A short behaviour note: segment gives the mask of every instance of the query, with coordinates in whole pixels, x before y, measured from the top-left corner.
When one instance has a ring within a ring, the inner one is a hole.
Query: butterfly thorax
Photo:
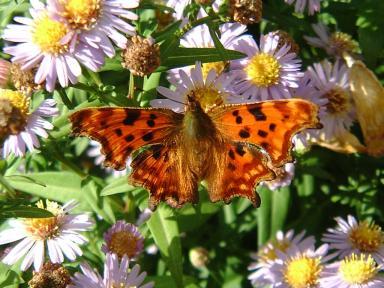
[[[184,117],[183,123],[182,143],[185,148],[184,151],[188,151],[188,162],[197,170],[199,175],[205,174],[203,170],[206,170],[202,167],[207,167],[211,161],[211,157],[215,152],[215,151],[222,141],[221,137],[216,128],[211,118],[205,112],[198,101],[189,101]]]

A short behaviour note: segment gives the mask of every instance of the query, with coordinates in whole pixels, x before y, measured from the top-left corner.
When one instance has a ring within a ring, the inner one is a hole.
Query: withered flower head
[[[34,81],[36,69],[26,70],[27,71],[22,70],[19,64],[12,63],[10,70],[11,74],[11,81],[14,87],[18,90],[28,95],[32,94],[31,93],[42,89],[43,85],[44,84],[36,84]]]
[[[229,10],[230,14],[234,21],[238,22],[245,25],[257,23],[261,21],[262,17],[262,0],[229,0]]]
[[[277,49],[275,50],[279,50],[285,45],[289,45],[290,47],[290,52],[297,54],[299,53],[300,49],[299,45],[298,45],[292,37],[286,31],[282,30],[278,30],[271,32],[271,34],[278,37],[278,42]]]
[[[71,284],[70,275],[66,268],[65,268],[59,264],[54,264],[50,262],[46,262],[43,266],[40,272],[33,272],[33,277],[28,283],[30,288],[64,288],[68,286],[66,285]]]
[[[133,75],[140,76],[142,77],[151,73],[160,65],[160,54],[159,45],[155,44],[153,38],[144,38],[140,36],[134,36],[128,40],[127,45],[122,54],[123,59],[122,64],[123,67],[130,70]]]
[[[7,90],[1,90],[0,97],[0,142],[10,135],[14,135],[18,134],[23,131],[27,123],[27,119],[29,111],[29,98],[25,97],[24,94],[15,91]]]

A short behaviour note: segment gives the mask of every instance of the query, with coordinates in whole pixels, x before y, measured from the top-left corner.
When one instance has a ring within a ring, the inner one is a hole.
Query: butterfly
[[[84,109],[73,113],[70,117],[73,134],[77,136],[87,136],[101,143],[102,147],[101,151],[105,156],[105,165],[120,170],[125,169],[127,156],[133,155],[129,180],[131,184],[144,187],[150,191],[149,208],[154,209],[163,200],[173,207],[180,207],[187,202],[198,203],[198,183],[204,179],[210,199],[214,202],[222,200],[228,204],[234,196],[247,197],[257,208],[260,204],[260,198],[254,190],[256,185],[262,181],[272,180],[276,177],[273,171],[291,160],[292,137],[297,133],[308,128],[319,128],[317,104],[301,99],[276,100],[242,104],[223,104],[204,110],[194,95],[188,96],[184,113],[177,113],[169,109],[156,108],[106,107]]]

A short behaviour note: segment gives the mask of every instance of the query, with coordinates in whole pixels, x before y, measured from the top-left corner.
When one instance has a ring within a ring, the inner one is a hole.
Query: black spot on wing
[[[232,171],[235,171],[236,170],[236,166],[234,164],[230,163],[229,162],[227,168]]]
[[[235,155],[233,150],[231,148],[228,153],[229,157],[234,160],[235,159]]]
[[[248,138],[250,137],[250,133],[246,130],[245,129],[241,129],[239,132],[239,136],[242,138]]]
[[[232,115],[236,117],[237,116],[239,115],[239,110],[234,110],[232,113]]]
[[[132,134],[128,134],[130,135],[125,136],[125,140],[128,142],[132,142],[135,138]]]
[[[152,140],[154,136],[152,132],[147,132],[149,133],[144,134],[142,137],[143,140],[147,142]]]
[[[120,137],[121,135],[122,137],[122,130],[119,128],[118,128],[114,130],[116,135]]]
[[[125,125],[129,125],[133,126],[134,124],[139,118],[141,114],[142,113],[138,110],[126,110],[126,117],[123,121],[124,126]]]
[[[243,119],[242,118],[241,116],[237,116],[236,118],[236,122],[237,124],[241,124]]]
[[[248,108],[249,113],[253,115],[254,116],[256,121],[266,121],[267,118],[265,114],[262,112],[261,107],[254,107],[252,108]]]
[[[154,127],[155,125],[155,123],[153,119],[149,119],[151,120],[147,120],[147,122],[146,122],[149,127]]]
[[[273,130],[274,132],[276,128],[276,124],[272,123],[269,125],[269,130],[273,132]]]
[[[236,153],[242,157],[246,153],[243,147],[243,145],[239,144],[236,146]]]
[[[155,114],[151,113],[150,115],[150,119],[155,120],[153,119],[157,119],[157,116]]]
[[[267,132],[263,130],[259,129],[258,131],[258,135],[263,138],[264,138],[268,136],[268,132]]]

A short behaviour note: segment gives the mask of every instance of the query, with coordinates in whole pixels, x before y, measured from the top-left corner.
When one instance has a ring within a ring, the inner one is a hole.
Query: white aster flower
[[[235,102],[237,99],[232,96],[230,86],[231,79],[223,74],[218,77],[214,69],[210,70],[205,79],[204,79],[202,71],[201,63],[197,61],[195,68],[192,68],[190,72],[190,76],[186,74],[183,70],[179,70],[180,78],[181,80],[174,91],[164,87],[158,87],[157,91],[169,99],[156,99],[151,101],[151,106],[158,107],[168,108],[178,112],[183,112],[185,107],[185,103],[187,103],[187,95],[193,95],[199,102],[204,110],[207,110],[217,105],[227,102]]]
[[[54,216],[46,218],[30,218],[13,220],[9,221],[11,228],[5,230],[0,232],[0,245],[11,243],[16,241],[20,241],[3,257],[2,262],[8,265],[14,265],[19,259],[24,258],[21,264],[21,270],[25,271],[33,264],[36,271],[40,270],[44,262],[47,248],[49,258],[52,263],[62,263],[64,260],[64,255],[71,261],[75,260],[77,256],[81,256],[82,252],[79,246],[87,242],[86,238],[78,233],[80,231],[86,231],[93,224],[89,217],[85,214],[68,214],[76,206],[75,202],[71,201],[62,206],[54,202],[46,200],[46,208],[41,200],[37,204],[38,207],[50,211]]]
[[[126,35],[135,35],[135,28],[125,20],[137,20],[138,16],[128,9],[138,8],[139,0],[89,0],[85,1],[75,0],[48,0],[48,8],[51,14],[55,15],[56,19],[62,19],[67,22],[72,31],[76,34],[74,38],[95,48],[100,49],[109,57],[114,57],[115,51],[112,42],[120,48],[125,48],[127,40]]]
[[[38,66],[35,76],[35,83],[40,84],[46,81],[46,89],[53,92],[57,78],[62,87],[66,87],[69,83],[77,83],[77,77],[81,75],[81,70],[80,63],[92,70],[97,71],[104,61],[103,56],[98,50],[86,44],[74,43],[72,35],[73,32],[69,29],[65,22],[58,21],[50,17],[43,4],[38,1],[31,1],[32,7],[29,11],[33,18],[19,17],[13,19],[20,24],[10,24],[4,29],[3,38],[7,41],[21,43],[15,46],[9,46],[4,48],[4,52],[13,56],[12,61],[21,65],[22,70],[29,70]]]
[[[298,13],[303,13],[306,7],[307,7],[308,13],[308,15],[313,15],[315,12],[319,12],[320,10],[320,2],[323,0],[284,0],[286,4],[292,5],[295,1],[295,12]]]
[[[72,284],[68,285],[68,288],[112,288],[110,287],[128,288],[132,287],[139,288],[150,288],[154,287],[154,283],[150,282],[143,285],[142,284],[146,276],[146,272],[140,273],[140,267],[137,263],[131,270],[129,267],[129,259],[125,256],[119,262],[119,258],[116,254],[106,254],[106,261],[104,265],[104,277],[103,277],[86,263],[80,265],[82,273],[77,272],[72,279]]]
[[[211,48],[215,47],[207,25],[200,25],[187,32],[180,41],[181,46],[188,48]],[[225,49],[234,49],[234,47],[241,39],[245,39],[245,41],[252,41],[250,35],[243,35],[246,30],[246,26],[238,23],[227,23],[220,25],[219,29],[221,35],[219,39]],[[219,62],[204,63],[202,66],[203,76],[206,77],[208,73],[213,68],[219,76],[223,72],[224,72],[228,63],[221,61]],[[189,75],[193,66],[187,66],[185,67],[177,68],[173,69],[168,72],[168,79],[172,85],[176,85],[180,80],[179,71],[180,69],[184,71]]]
[[[340,258],[351,255],[352,253],[359,254],[370,254],[380,265],[384,265],[384,234],[381,227],[371,222],[365,221],[359,222],[352,216],[348,214],[347,221],[339,217],[335,218],[338,225],[336,228],[331,228],[327,229],[328,232],[323,235],[322,241],[329,243],[331,249],[335,249]]]
[[[351,36],[345,33],[338,31],[331,33],[329,31],[325,25],[321,23],[316,24],[312,24],[312,27],[318,37],[303,36],[309,44],[315,47],[321,48],[325,50],[329,55],[333,56],[337,56],[341,57],[344,52],[350,53],[359,52],[359,46],[357,42],[353,40]]]
[[[323,125],[323,129],[313,131],[313,135],[319,137],[324,140],[330,140],[337,136],[343,135],[347,131],[350,129],[355,119],[355,111],[350,93],[349,84],[348,67],[340,61],[336,61],[333,65],[328,61],[327,60],[315,64],[307,69],[313,86],[317,91],[317,95],[311,96],[314,98],[323,98],[327,100],[326,109],[324,112],[319,114],[320,121]]]
[[[322,284],[322,288],[379,288],[384,287],[384,277],[378,274],[382,267],[378,265],[370,255],[358,255],[352,254],[351,256],[347,256],[341,261],[327,265],[324,270]]]
[[[253,40],[247,39],[240,40],[238,44],[233,46],[235,49],[246,54],[248,57],[231,62],[231,72],[235,78],[233,82],[233,89],[235,93],[240,94],[246,99],[253,100],[263,100],[287,98],[291,97],[290,88],[298,88],[298,82],[303,75],[300,71],[301,61],[297,59],[295,53],[289,52],[291,47],[287,44],[278,49],[279,40],[279,36],[271,33],[266,35],[261,35],[260,40],[260,47]]]
[[[273,263],[270,269],[270,279],[273,281],[270,283],[273,288],[292,288],[305,287],[312,288],[321,287],[322,279],[324,271],[324,265],[332,256],[326,256],[328,249],[328,245],[324,244],[317,249],[313,246],[308,248],[304,251],[297,247],[293,247],[286,253],[282,253],[278,252],[278,258]]]
[[[133,157],[128,157],[127,162],[126,169],[122,170],[116,170],[109,167],[105,167],[101,165],[103,163],[105,159],[105,155],[101,154],[101,144],[96,141],[92,140],[89,142],[90,146],[90,147],[87,151],[87,155],[90,157],[94,158],[94,162],[96,166],[102,166],[103,168],[106,172],[116,178],[124,176],[128,174],[130,170],[130,165],[132,158]]]
[[[310,248],[314,246],[315,240],[313,236],[304,237],[305,235],[305,230],[295,236],[293,229],[288,231],[289,232],[283,233],[282,231],[278,231],[275,238],[268,242],[262,247],[261,247],[257,253],[252,253],[250,257],[256,261],[248,265],[248,270],[256,270],[247,277],[256,288],[258,284],[259,285],[267,285],[273,283],[272,275],[270,271],[273,264],[278,258],[281,253],[287,253],[292,249],[298,249],[303,252]]]
[[[50,130],[53,129],[53,125],[42,117],[51,117],[58,114],[58,110],[55,106],[56,104],[53,99],[44,100],[32,113],[29,113],[29,107],[30,99],[21,92],[9,90],[0,89],[0,101],[2,102],[2,106],[0,114],[0,129],[3,135],[0,136],[4,137],[3,150],[3,157],[13,154],[16,156],[23,156],[26,151],[26,147],[30,151],[32,151],[40,146],[40,145],[37,135],[44,138],[48,137],[46,130]]]
[[[299,98],[304,99],[310,101],[318,106],[319,110],[318,111],[318,116],[322,117],[326,115],[328,99],[322,96],[314,86],[314,81],[312,80],[308,71],[306,71],[303,78],[299,81],[299,87],[293,91],[293,98]],[[293,141],[295,144],[295,149],[307,149],[310,145],[311,140],[314,138],[314,133],[317,130],[307,129],[304,131],[299,133],[294,136]]]

